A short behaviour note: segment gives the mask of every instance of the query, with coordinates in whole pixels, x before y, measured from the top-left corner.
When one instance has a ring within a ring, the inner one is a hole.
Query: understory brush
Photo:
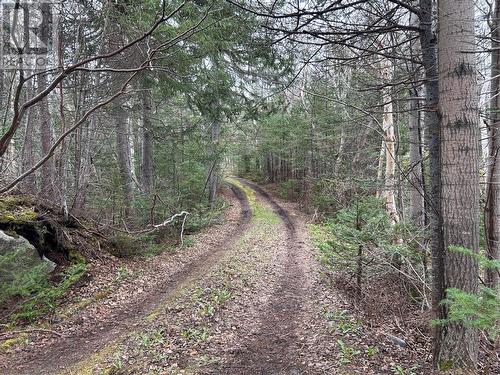
[[[228,203],[222,198],[218,198],[214,207],[212,208],[205,204],[200,204],[196,205],[188,211],[190,214],[185,224],[185,232],[189,234],[197,232],[204,228],[213,224],[221,221],[221,217],[228,206]]]
[[[314,210],[325,217],[334,217],[339,211],[348,207],[356,201],[353,197],[371,193],[372,187],[372,181],[352,176],[345,179],[332,179],[326,178],[316,179],[310,182],[312,190],[310,193],[310,203]]]
[[[0,305],[11,298],[17,296],[22,297],[26,297],[35,293],[46,286],[49,282],[48,277],[48,273],[51,269],[51,265],[47,262],[42,262],[28,270],[22,270],[22,272],[11,272],[15,270],[18,262],[24,260],[19,258],[18,253],[14,252],[5,254],[4,256],[0,256],[0,274],[2,277],[0,280]],[[8,275],[12,277],[6,277]]]
[[[74,261],[61,272],[55,272],[56,264],[44,258],[40,259],[38,252],[27,240],[19,238],[13,238],[9,240],[4,240],[9,246],[5,245],[0,254],[0,316],[2,323],[14,323],[31,322],[51,311],[58,305],[59,300],[72,285],[78,281],[85,272],[87,267],[83,256],[76,252],[72,252],[69,257]]]
[[[24,323],[30,323],[52,311],[58,306],[60,299],[87,271],[87,263],[80,262],[71,265],[65,268],[60,275],[60,281],[56,282],[51,282],[47,279],[39,280],[36,275],[33,275],[33,281],[39,281],[30,283],[30,290],[26,289],[23,295],[26,298],[14,312],[10,317],[10,321],[15,324]]]
[[[374,280],[399,280],[412,299],[423,304],[427,305],[427,289],[425,260],[427,254],[414,246],[411,240],[415,235],[411,229],[401,224],[391,226],[382,201],[372,197],[368,197],[355,201],[352,205],[337,212],[334,218],[325,221],[319,224],[312,224],[310,228],[318,248],[320,261],[334,278],[346,280],[345,286],[355,285],[355,293],[360,297],[366,295],[366,290]]]
[[[288,180],[284,181],[277,184],[276,193],[280,198],[294,201],[302,199],[304,197],[303,190],[303,182],[299,180],[293,179]]]
[[[111,247],[110,251],[113,255],[121,258],[134,257],[153,257],[167,251],[174,251],[181,244],[181,230],[182,232],[182,242],[184,246],[191,246],[193,241],[190,235],[197,232],[210,225],[219,222],[221,217],[228,206],[227,202],[223,199],[218,199],[215,207],[211,208],[204,204],[199,204],[195,205],[189,210],[189,214],[184,222],[184,216],[179,217],[169,226],[163,227],[157,230],[139,235],[135,235],[132,233],[118,232],[110,238]]]
[[[332,217],[318,224],[311,224],[310,229],[317,247],[319,260],[325,269],[325,273],[337,288],[355,301],[364,317],[377,321],[387,329],[394,328],[398,331],[404,330],[407,341],[430,345],[430,278],[427,263],[428,256],[421,233],[405,223],[391,225],[383,201],[375,198],[363,198],[353,202],[349,207],[340,210]],[[474,293],[452,288],[446,290],[446,297],[441,303],[446,306],[448,313],[447,319],[432,321],[433,324],[446,325],[452,323],[462,324],[482,332],[481,368],[489,369],[497,359],[500,337],[500,291],[483,285]],[[483,248],[478,254],[462,247],[450,246],[447,251],[461,253],[473,257],[479,266],[481,274],[487,269],[500,270],[500,262],[486,258]]]
[[[414,373],[412,372],[395,372],[397,368],[403,371],[417,366],[423,369],[429,365],[421,353],[427,352],[430,338],[429,316],[425,264],[425,256],[412,240],[420,234],[403,224],[391,225],[383,200],[372,197],[364,197],[354,201],[346,207],[337,211],[333,216],[317,224],[310,224],[309,228],[318,251],[318,258],[323,267],[324,281],[344,295],[348,302],[345,311],[327,310],[325,317],[332,333],[338,337],[338,365],[348,368],[354,364],[367,363],[389,358],[394,362],[386,370],[392,369],[395,373]],[[392,337],[408,349],[394,351],[395,343],[388,337]]]

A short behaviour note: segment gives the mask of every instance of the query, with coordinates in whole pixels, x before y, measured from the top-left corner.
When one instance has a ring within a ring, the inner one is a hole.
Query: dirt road
[[[76,299],[46,327],[59,335],[30,334],[0,357],[0,373],[5,374],[297,374],[344,374],[339,358],[338,336],[332,333],[332,324],[325,317],[325,313],[342,309],[346,304],[329,292],[320,278],[320,272],[313,247],[310,242],[304,218],[296,211],[279,202],[259,186],[244,180],[231,179],[224,196],[231,204],[222,223],[195,236],[195,245],[173,254],[162,254],[143,263],[130,263],[107,273],[128,271],[126,276],[116,281],[116,277],[105,283],[97,275],[90,283],[98,284],[83,298]],[[103,290],[109,291],[103,298],[97,298]]]

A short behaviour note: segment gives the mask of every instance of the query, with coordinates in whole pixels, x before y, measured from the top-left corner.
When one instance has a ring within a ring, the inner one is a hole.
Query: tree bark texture
[[[434,0],[420,0],[420,32],[419,37],[422,53],[422,61],[425,78],[424,85],[425,91],[424,114],[423,118],[429,157],[428,169],[430,178],[429,187],[425,190],[429,193],[425,197],[426,201],[427,215],[430,222],[430,243],[432,262],[432,302],[433,318],[438,319],[444,319],[445,311],[439,303],[444,297],[444,250],[442,224],[441,209],[441,122],[438,113],[439,86],[438,81],[437,56],[437,40],[434,30]],[[441,339],[442,325],[433,325],[433,361],[434,367],[438,366],[439,353],[441,346]]]
[[[39,114],[38,118],[40,122],[41,142],[41,148],[43,156],[49,152],[53,142],[53,131],[49,107],[48,96],[40,101],[38,108]],[[54,156],[52,157],[43,164],[41,171],[41,188],[40,195],[53,202],[56,198],[56,188],[55,183],[56,169]],[[47,87],[47,77],[45,73],[38,76],[37,89],[39,93]]]
[[[154,180],[153,151],[152,121],[151,122],[152,114],[152,104],[151,91],[147,89],[144,89],[141,95],[142,103],[142,137],[141,141],[142,145],[141,169],[141,181],[144,192],[148,194],[153,190]]]
[[[491,79],[489,123],[489,152],[487,182],[486,214],[485,221],[487,246],[487,257],[492,260],[499,259],[500,255],[500,149],[500,32],[499,28],[500,24],[500,2],[495,0],[493,11],[490,18],[491,34]],[[499,280],[499,270],[486,269],[486,284],[494,289],[498,284]]]
[[[439,5],[438,21],[439,29],[438,40],[439,82],[439,113],[441,117],[441,159],[442,157],[441,196],[444,242],[444,291],[448,288],[457,288],[467,292],[476,292],[478,283],[478,267],[473,257],[460,253],[450,251],[450,246],[459,246],[478,252],[479,245],[479,119],[475,56],[471,51],[475,49],[474,22],[474,2],[470,0],[440,0]],[[440,346],[437,351],[437,361],[440,366],[458,368],[474,368],[477,362],[478,346],[478,338],[477,331],[460,323],[449,323],[441,331]]]
[[[23,173],[30,169],[34,165],[35,159],[35,152],[34,147],[35,133],[36,113],[35,108],[31,107],[27,112],[25,124],[26,123],[22,152],[21,171]],[[22,184],[23,190],[30,194],[35,194],[36,190],[36,175],[31,173]],[[27,83],[26,94],[26,99],[34,94],[34,85],[32,79]]]
[[[411,168],[409,177],[410,187],[410,215],[411,223],[417,228],[423,228],[424,222],[424,195],[421,162],[422,164],[421,139],[420,116],[419,102],[418,98],[410,101],[409,124],[410,159],[410,168]],[[417,97],[419,93],[418,90],[411,90],[411,95]]]

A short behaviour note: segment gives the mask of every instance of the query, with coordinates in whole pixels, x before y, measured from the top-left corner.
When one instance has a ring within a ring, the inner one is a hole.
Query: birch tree
[[[393,108],[390,82],[392,78],[393,65],[389,59],[383,58],[381,65],[381,74],[386,86],[383,91],[382,99],[383,103],[383,118],[382,125],[384,132],[384,140],[383,144],[385,155],[385,184],[383,196],[386,203],[386,208],[390,218],[391,224],[397,224],[400,220],[396,205],[395,192],[396,181],[395,178],[396,162],[395,155],[396,155]]]

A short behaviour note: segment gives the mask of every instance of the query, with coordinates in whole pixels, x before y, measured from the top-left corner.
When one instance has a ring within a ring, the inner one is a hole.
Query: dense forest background
[[[434,366],[468,368],[495,361],[494,352],[499,348],[498,301],[500,215],[499,117],[500,99],[499,18],[500,6],[497,1],[404,0],[346,1],[242,1],[236,0],[152,1],[74,0],[40,3],[40,17],[21,33],[15,27],[28,12],[14,2],[2,4],[4,24],[3,67],[1,71],[0,192],[6,196],[1,210],[10,205],[26,206],[28,197],[70,221],[81,220],[87,229],[110,236],[121,246],[154,225],[170,226],[169,240],[212,224],[227,203],[219,195],[225,176],[237,176],[265,185],[280,198],[298,202],[309,217],[323,266],[347,280],[356,298],[369,298],[372,285],[392,277],[414,307],[432,313]],[[21,221],[1,215],[1,229],[22,228]],[[40,250],[46,257],[58,258],[48,250]],[[84,256],[96,256],[96,249]]]

